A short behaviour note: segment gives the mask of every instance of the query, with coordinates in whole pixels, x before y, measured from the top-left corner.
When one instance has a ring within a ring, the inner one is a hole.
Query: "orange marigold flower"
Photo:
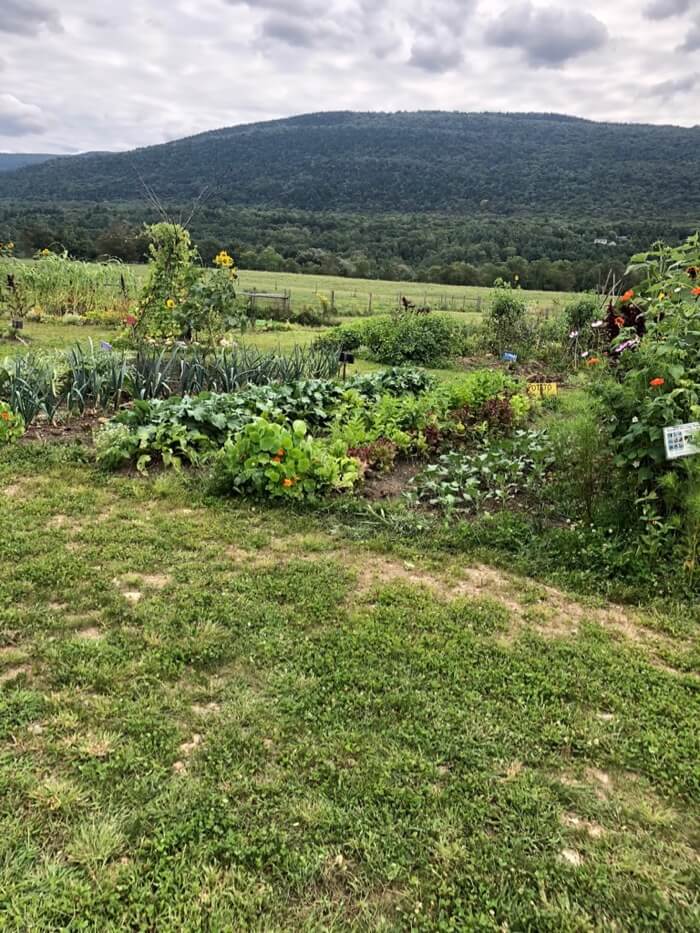
[[[284,448],[281,448],[277,451],[276,456],[281,458],[285,456],[286,452]]]
[[[650,381],[650,386],[655,387],[662,387],[665,383],[665,379],[660,377],[656,377]]]
[[[0,418],[5,421],[9,421],[10,420],[10,416],[9,412],[5,411],[1,411],[3,412],[0,412]]]
[[[619,316],[615,318],[614,323],[615,323],[617,327],[622,328],[625,326],[625,320],[623,317]]]
[[[284,479],[282,484],[284,488],[290,488],[294,485],[294,481],[289,478],[285,478],[287,479]]]
[[[632,300],[635,296],[635,291],[631,289],[623,294],[621,301],[628,302]]]
[[[696,296],[700,296],[700,287],[696,287],[692,289],[692,294]]]
[[[600,359],[596,357],[591,357],[591,358],[587,360],[587,365],[590,366],[598,365],[600,363]]]
[[[272,462],[279,464],[282,462],[282,458],[278,456],[276,456],[272,458]]]

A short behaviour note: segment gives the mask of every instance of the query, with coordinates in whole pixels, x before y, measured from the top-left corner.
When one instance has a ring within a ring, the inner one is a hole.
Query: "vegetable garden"
[[[230,255],[221,252],[206,272],[185,229],[163,223],[153,228],[149,276],[119,312],[119,328],[108,339],[47,351],[27,340],[0,365],[0,471],[6,504],[0,684],[5,722],[0,773],[14,803],[6,817],[8,869],[0,902],[12,929],[94,928],[257,928],[261,911],[279,929],[691,929],[697,920],[698,592],[700,577],[700,238],[635,257],[624,284],[606,296],[578,296],[556,315],[533,313],[517,283],[497,282],[482,321],[406,307],[381,316],[317,326],[303,346],[261,350]],[[9,320],[23,320],[29,284],[17,268],[3,285]],[[24,841],[21,814],[49,852]],[[47,443],[47,429],[61,427],[69,444]],[[70,434],[77,421],[93,433],[89,443]]]

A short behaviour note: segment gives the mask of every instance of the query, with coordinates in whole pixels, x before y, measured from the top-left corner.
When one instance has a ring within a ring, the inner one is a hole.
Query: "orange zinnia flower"
[[[0,417],[5,421],[9,421],[10,417],[9,412],[5,411],[0,412]]]
[[[635,294],[634,290],[629,289],[622,297],[622,301],[624,302],[628,302],[632,300],[635,296]]]
[[[600,359],[596,357],[593,357],[587,360],[587,366],[592,366],[596,365],[600,363]]]
[[[284,478],[282,485],[286,488],[290,488],[294,485],[294,481],[292,479],[286,478],[285,480]]]
[[[700,287],[697,287],[692,289],[692,294],[696,296],[700,296]]]
[[[660,387],[664,385],[665,384],[665,380],[661,377],[657,377],[657,378],[651,380],[650,382],[650,386],[655,387]]]
[[[277,463],[279,463],[278,464],[282,462],[282,458],[278,456],[276,456],[272,458],[272,462]]]

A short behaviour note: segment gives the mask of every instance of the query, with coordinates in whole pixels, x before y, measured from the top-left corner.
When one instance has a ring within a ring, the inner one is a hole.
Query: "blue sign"
[[[518,359],[518,355],[510,352],[505,352],[502,356],[502,361],[510,363],[516,363]]]

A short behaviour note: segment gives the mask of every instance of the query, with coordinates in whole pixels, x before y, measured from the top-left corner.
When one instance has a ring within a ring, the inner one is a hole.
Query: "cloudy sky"
[[[322,110],[493,110],[562,112],[595,119],[697,125],[700,119],[700,0],[426,0],[121,0],[117,3],[89,0],[0,0],[0,152],[71,152],[92,149],[122,149],[161,142],[218,127]]]

